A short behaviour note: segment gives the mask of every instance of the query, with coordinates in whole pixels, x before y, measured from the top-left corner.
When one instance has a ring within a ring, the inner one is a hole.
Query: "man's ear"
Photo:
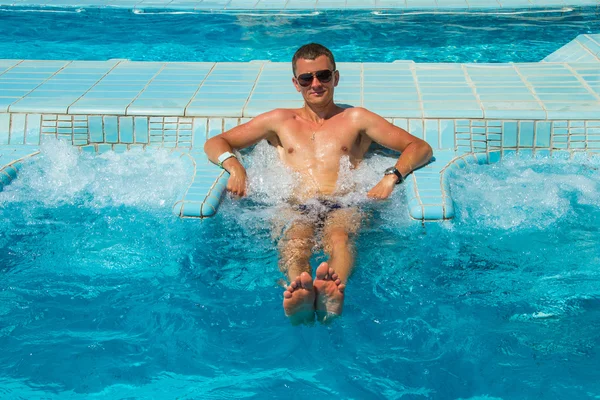
[[[292,77],[292,81],[297,91],[297,92],[301,92],[301,88],[297,81],[298,80],[294,77]]]
[[[339,71],[336,70],[335,72],[334,81],[334,87],[338,87],[337,86],[339,82],[340,74],[339,76]]]

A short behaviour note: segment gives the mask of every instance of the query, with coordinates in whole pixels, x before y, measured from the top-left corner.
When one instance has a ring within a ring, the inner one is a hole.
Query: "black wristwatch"
[[[396,175],[396,176],[398,179],[396,183],[397,184],[399,184],[403,182],[404,180],[404,178],[400,172],[394,167],[390,167],[385,170],[384,175]]]

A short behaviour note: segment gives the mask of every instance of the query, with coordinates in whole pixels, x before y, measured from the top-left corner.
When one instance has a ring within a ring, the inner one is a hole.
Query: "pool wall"
[[[0,189],[14,178],[23,159],[35,154],[46,137],[62,139],[88,152],[123,151],[134,148],[170,148],[189,155],[194,163],[194,176],[183,196],[174,206],[174,212],[181,217],[210,217],[216,212],[229,175],[208,161],[202,150],[207,139],[270,109],[302,106],[301,98],[292,85],[290,64],[264,61],[241,63],[194,63],[132,62],[127,60],[79,61],[0,60]],[[341,80],[336,92],[336,102],[350,106],[363,106],[385,117],[392,123],[427,141],[434,149],[435,161],[411,175],[408,181],[408,209],[414,219],[435,220],[453,218],[454,211],[446,172],[471,160],[480,163],[496,162],[506,155],[571,157],[574,153],[600,154],[600,35],[582,35],[538,63],[506,64],[419,64],[409,61],[389,63],[338,63]]]

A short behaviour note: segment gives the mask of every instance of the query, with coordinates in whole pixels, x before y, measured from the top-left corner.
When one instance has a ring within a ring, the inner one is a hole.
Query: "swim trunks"
[[[345,208],[346,206],[336,201],[328,199],[311,199],[309,202],[293,205],[293,209],[301,213],[302,215],[314,220],[320,229],[324,226],[325,221],[331,212]]]
[[[313,213],[322,214],[326,214],[334,210],[343,208],[343,206],[338,202],[326,199],[316,199],[315,202],[299,204],[295,207],[300,212],[305,215]]]

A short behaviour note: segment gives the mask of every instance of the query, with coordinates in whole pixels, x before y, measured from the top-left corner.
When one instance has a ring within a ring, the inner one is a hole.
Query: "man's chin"
[[[312,96],[308,98],[305,98],[305,102],[310,105],[319,106],[325,105],[333,101],[332,100],[332,99],[326,96],[321,97]]]

